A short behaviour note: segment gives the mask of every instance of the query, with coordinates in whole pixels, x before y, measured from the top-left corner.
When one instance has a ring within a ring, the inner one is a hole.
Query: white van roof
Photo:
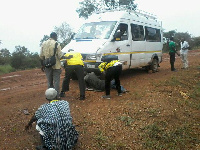
[[[125,19],[130,20],[134,22],[134,21],[138,23],[144,24],[148,24],[152,26],[157,26],[157,28],[159,28],[161,27],[161,23],[158,21],[156,16],[146,12],[140,10],[136,11],[131,11],[121,10],[123,11],[117,10],[107,10],[109,11],[104,11],[95,13],[88,18],[86,22],[92,22],[109,21],[119,21]]]

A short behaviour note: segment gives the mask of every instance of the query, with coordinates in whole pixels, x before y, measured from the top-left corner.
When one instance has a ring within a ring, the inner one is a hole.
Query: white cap
[[[54,88],[50,88],[46,90],[45,95],[48,100],[54,100],[52,99],[56,98],[57,94],[57,92]]]

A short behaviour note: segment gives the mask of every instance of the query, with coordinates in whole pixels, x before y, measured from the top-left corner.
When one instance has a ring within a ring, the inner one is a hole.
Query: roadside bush
[[[0,65],[0,75],[8,73],[15,71],[15,69],[10,66],[12,65]]]

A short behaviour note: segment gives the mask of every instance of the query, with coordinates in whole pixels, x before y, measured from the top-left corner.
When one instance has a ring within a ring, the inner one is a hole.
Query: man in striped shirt
[[[72,149],[72,148],[77,142],[78,138],[78,134],[73,124],[72,123],[72,118],[70,114],[69,104],[67,101],[61,100],[57,100],[57,92],[54,88],[50,88],[45,91],[46,99],[50,102],[40,106],[31,119],[25,128],[27,130],[31,128],[33,122],[37,121],[36,128],[39,132],[41,136],[42,146],[38,147],[35,148],[40,149],[45,149],[51,150],[55,149],[68,150]]]

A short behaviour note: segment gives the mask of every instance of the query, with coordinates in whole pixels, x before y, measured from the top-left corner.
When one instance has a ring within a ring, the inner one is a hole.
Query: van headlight
[[[102,54],[96,54],[96,62],[101,62],[101,60]]]
[[[96,60],[96,55],[94,54],[90,54],[92,55],[87,55],[86,60]]]

